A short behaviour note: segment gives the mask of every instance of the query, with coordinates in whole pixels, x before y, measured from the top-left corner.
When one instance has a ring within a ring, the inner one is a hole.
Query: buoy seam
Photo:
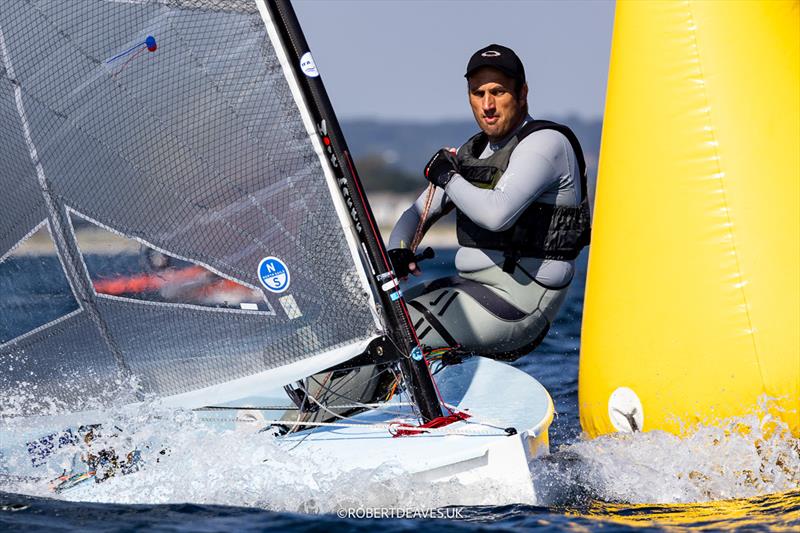
[[[766,392],[764,388],[765,381],[758,349],[755,337],[755,331],[750,313],[750,307],[744,287],[742,270],[730,213],[724,181],[724,175],[721,163],[721,155],[719,151],[719,143],[715,135],[715,130],[709,117],[707,124],[715,157],[716,175],[719,182],[727,222],[726,227],[729,236],[738,277],[737,286],[741,293],[744,304],[748,327],[756,361],[762,385],[762,392]],[[693,14],[691,1],[687,0],[687,11],[689,15],[689,27],[692,40],[694,45],[697,67],[701,84],[702,97],[705,102],[706,116],[711,117],[711,103],[705,85],[705,79],[700,53],[700,49],[697,37],[697,23]]]

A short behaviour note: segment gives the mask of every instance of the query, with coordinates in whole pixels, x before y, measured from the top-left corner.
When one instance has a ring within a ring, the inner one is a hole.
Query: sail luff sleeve
[[[359,230],[357,221],[353,220],[343,197],[339,189],[340,185],[328,164],[328,155],[321,139],[318,135],[317,128],[302,95],[302,90],[296,78],[285,48],[278,35],[278,31],[263,4],[258,2],[267,31],[282,67],[296,104],[301,115],[310,141],[319,160],[331,198],[335,207],[337,217],[340,223],[360,281],[372,304],[371,308],[375,313],[376,326],[381,329],[383,326],[377,313],[377,305],[374,299],[374,288],[371,284],[363,262],[363,256],[357,236]]]
[[[385,248],[370,207],[363,193],[363,188],[351,159],[344,137],[300,26],[289,0],[256,0],[266,20],[272,18],[280,20],[278,28],[285,41],[284,48],[291,57],[292,67],[303,90],[307,105],[317,119],[317,131],[328,150],[327,166],[337,174],[340,192],[350,209],[350,214],[374,274],[373,282],[389,323],[389,334],[400,351],[401,368],[423,418],[429,420],[442,415],[437,392],[426,363],[423,359],[415,360],[409,356],[418,343],[394,275],[389,264]]]

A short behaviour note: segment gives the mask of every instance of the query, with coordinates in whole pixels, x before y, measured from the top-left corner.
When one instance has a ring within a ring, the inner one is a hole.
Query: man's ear
[[[528,88],[527,83],[524,83],[520,90],[519,95],[519,100],[527,102],[528,92]]]

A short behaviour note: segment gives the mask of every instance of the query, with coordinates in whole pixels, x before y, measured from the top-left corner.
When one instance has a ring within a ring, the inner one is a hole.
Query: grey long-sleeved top
[[[483,189],[474,186],[458,174],[454,175],[444,190],[437,187],[424,231],[455,206],[478,225],[493,231],[501,231],[510,227],[533,201],[558,205],[578,205],[581,200],[580,180],[577,159],[566,137],[555,130],[539,130],[524,138],[513,151],[507,168],[494,189]],[[522,258],[519,264],[541,284],[552,288],[563,287],[571,281],[574,271],[574,261],[550,260]],[[403,213],[391,234],[388,245],[390,249],[409,246],[421,217],[427,195],[424,191],[410,208]],[[493,264],[502,266],[504,258],[501,251],[461,247],[456,254],[456,268],[463,273],[485,269]],[[507,143],[513,134],[495,144],[489,143],[480,157],[488,157]],[[529,115],[519,128],[532,119]]]

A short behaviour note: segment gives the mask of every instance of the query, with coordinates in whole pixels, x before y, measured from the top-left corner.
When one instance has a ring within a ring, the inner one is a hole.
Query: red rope
[[[417,226],[410,248],[412,252],[415,252],[419,245],[424,235],[424,226],[429,214],[435,191],[435,185],[430,183],[427,190],[427,195],[423,211]]]
[[[415,435],[426,433],[421,429],[437,429],[445,427],[453,423],[466,420],[471,417],[468,413],[450,410],[451,415],[438,417],[423,424],[415,426],[410,424],[400,423],[391,424],[389,431],[393,438]]]

